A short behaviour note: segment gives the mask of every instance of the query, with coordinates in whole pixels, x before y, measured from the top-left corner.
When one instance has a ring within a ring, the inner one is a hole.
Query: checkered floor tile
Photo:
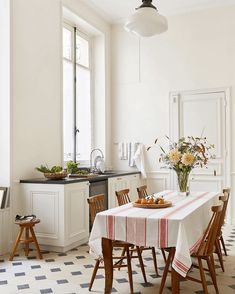
[[[0,293],[5,294],[23,293],[36,294],[57,293],[55,294],[89,293],[88,288],[90,279],[95,263],[91,255],[88,254],[88,245],[84,245],[65,253],[43,252],[44,260],[38,260],[35,256],[34,251],[30,252],[30,258],[25,258],[22,252],[15,258],[13,262],[8,261],[9,256],[4,256],[0,257]],[[225,241],[229,256],[224,256],[225,268],[224,274],[218,265],[218,261],[216,258],[217,275],[220,293],[226,294],[235,293],[235,226],[226,226],[224,230]],[[145,251],[143,254],[148,283],[144,284],[140,269],[135,259],[133,262],[133,271],[134,289],[136,294],[143,294],[158,293],[162,272],[164,268],[164,263],[161,254],[157,252],[158,265],[160,276],[156,275],[154,269],[151,255],[151,251]],[[114,274],[113,293],[129,293],[129,287],[127,271],[124,268],[119,271],[115,270]],[[195,283],[188,281],[183,281],[180,286],[182,294],[196,293],[199,294],[203,292],[200,284]],[[91,293],[103,293],[104,285],[104,271],[99,269]],[[214,289],[209,276],[207,274],[208,286],[209,293],[215,293]],[[166,285],[165,293],[171,293],[170,282],[170,278],[168,277]],[[195,269],[193,274],[198,275]]]

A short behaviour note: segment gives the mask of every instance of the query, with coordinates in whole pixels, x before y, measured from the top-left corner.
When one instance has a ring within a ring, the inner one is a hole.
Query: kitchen
[[[97,66],[93,74],[96,85],[92,90],[95,98],[93,118],[93,148],[100,148],[104,153],[106,169],[138,173],[137,167],[130,167],[128,161],[119,159],[118,147],[120,142],[140,142],[146,148],[152,144],[156,138],[168,135],[171,130],[174,135],[177,118],[173,101],[175,96],[188,98],[195,91],[202,91],[206,96],[208,92],[216,92],[226,98],[227,108],[220,118],[225,118],[221,134],[217,137],[212,125],[210,128],[212,135],[210,141],[217,144],[226,137],[226,151],[229,155],[230,168],[227,162],[218,161],[206,175],[195,175],[191,181],[192,187],[206,183],[212,191],[219,189],[226,185],[234,186],[234,164],[232,160],[234,147],[233,123],[234,115],[233,91],[234,83],[234,16],[235,10],[233,1],[200,1],[201,5],[192,0],[188,5],[185,1],[179,1],[178,7],[176,1],[159,1],[153,4],[158,6],[159,12],[168,18],[168,32],[149,38],[140,38],[125,31],[118,20],[131,14],[140,1],[129,1],[125,9],[120,5],[126,2],[106,1],[76,1],[70,0],[56,1],[16,0],[2,2],[1,17],[1,27],[5,27],[4,34],[0,34],[2,45],[0,59],[3,66],[0,70],[1,84],[1,105],[0,109],[1,129],[0,159],[2,168],[0,175],[2,186],[11,187],[11,208],[9,221],[10,243],[7,247],[11,247],[17,233],[17,228],[13,221],[16,214],[24,214],[25,207],[22,200],[20,180],[31,179],[40,177],[35,167],[46,163],[50,166],[63,164],[63,90],[62,30],[64,17],[73,19],[74,14],[94,37],[95,52],[93,58]],[[148,193],[170,189],[175,183],[170,171],[160,168],[156,151],[145,152]],[[234,223],[234,199],[230,202],[228,218],[230,223]],[[176,115],[176,120],[170,121],[171,114]],[[89,156],[84,165],[89,166]],[[217,176],[212,175],[215,168]]]

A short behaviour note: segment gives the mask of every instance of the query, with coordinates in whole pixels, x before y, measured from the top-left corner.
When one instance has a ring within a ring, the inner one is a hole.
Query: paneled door
[[[214,90],[176,92],[170,94],[170,137],[174,140],[178,140],[179,137],[195,136],[200,137],[202,136],[207,138],[208,142],[215,145],[215,150],[211,152],[217,157],[209,162],[208,168],[195,168],[190,175],[190,190],[199,191],[213,191],[222,190],[223,186],[230,185],[230,170],[229,161],[230,147],[229,100],[229,89],[216,89]],[[176,176],[172,170],[171,177],[171,186],[176,187]]]

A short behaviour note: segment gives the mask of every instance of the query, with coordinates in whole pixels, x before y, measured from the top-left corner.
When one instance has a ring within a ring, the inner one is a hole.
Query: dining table
[[[208,224],[211,217],[211,207],[217,203],[221,192],[217,191],[213,192],[206,191],[202,192],[192,192],[188,195],[182,195],[178,191],[166,190],[152,194],[156,198],[162,197],[165,201],[171,202],[172,206],[165,208],[155,209],[151,209],[135,207],[132,203],[106,210],[99,213],[96,216],[89,239],[90,253],[104,261],[105,275],[105,286],[104,293],[111,293],[113,280],[112,243],[113,240],[124,241],[134,245],[148,247],[155,247],[160,249],[169,248],[174,248],[174,257],[171,264],[171,281],[172,293],[179,293],[180,276],[185,277],[192,265],[191,254],[197,250],[204,232]]]

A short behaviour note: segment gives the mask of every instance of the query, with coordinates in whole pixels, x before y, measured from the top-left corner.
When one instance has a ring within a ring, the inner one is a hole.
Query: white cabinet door
[[[21,193],[24,210],[23,214],[34,214],[42,221],[34,227],[40,245],[45,245],[49,250],[62,251],[66,251],[87,241],[89,234],[89,229],[88,225],[89,221],[89,210],[87,202],[87,198],[89,197],[89,182],[83,182],[65,185],[49,184],[21,184]]]
[[[34,214],[42,221],[37,225],[35,226],[35,230],[39,243],[41,244],[62,246],[63,244],[64,212],[63,198],[64,192],[64,185],[56,185],[34,184],[22,184],[22,197],[24,210],[24,214]]]
[[[129,194],[131,201],[133,201],[138,198],[137,192],[136,188],[141,185],[140,177],[139,173],[134,175],[130,175],[117,177],[111,178],[108,179],[108,208],[112,208],[118,206],[117,197],[116,199],[115,191],[123,190],[124,189],[128,189],[130,190]]]
[[[136,201],[134,200],[138,199],[137,187],[140,187],[141,185],[140,175],[138,174],[134,174],[136,175],[132,175],[128,176],[130,184],[129,186],[130,188],[130,192],[129,194],[131,201]]]
[[[87,201],[87,198],[89,198],[89,185],[88,181],[83,183],[77,183],[73,184],[65,185],[65,220],[66,228],[65,226],[66,236],[66,245],[77,241],[78,240],[83,240],[87,241],[89,234],[89,209]]]
[[[118,177],[108,178],[108,208],[111,208],[119,206],[116,198],[115,191],[119,191],[120,190],[129,188],[130,184],[128,176],[122,176]]]

